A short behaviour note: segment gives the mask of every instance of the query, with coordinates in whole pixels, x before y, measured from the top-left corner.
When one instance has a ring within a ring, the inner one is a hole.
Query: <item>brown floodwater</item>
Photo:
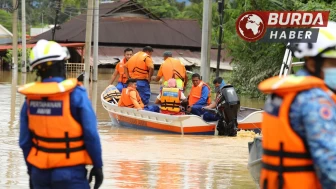
[[[108,85],[112,70],[100,70],[97,83],[90,84],[90,95],[99,123],[99,131],[103,148],[104,174],[105,178],[101,189],[116,188],[181,189],[218,189],[252,189],[257,188],[249,174],[247,167],[248,157],[248,150],[247,143],[252,140],[252,136],[237,137],[233,138],[213,136],[186,136],[121,128],[113,125],[109,121],[109,116],[101,104],[100,94]],[[35,80],[35,75],[27,74],[24,78],[19,72],[17,76],[5,71],[0,71],[0,170],[0,188],[28,188],[28,178],[22,152],[18,145],[19,125],[19,114],[24,98],[16,92],[18,85]],[[241,98],[242,105],[259,108],[263,105],[262,101]],[[152,85],[152,91],[158,90],[158,85]],[[12,78],[17,81],[12,84]]]

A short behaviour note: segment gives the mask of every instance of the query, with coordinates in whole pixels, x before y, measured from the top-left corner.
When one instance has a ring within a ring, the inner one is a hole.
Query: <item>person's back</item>
[[[295,76],[288,76],[283,78],[275,77],[266,80],[259,84],[259,90],[267,94],[271,94],[265,104],[265,112],[263,116],[262,126],[263,138],[263,154],[262,158],[263,164],[260,183],[262,188],[334,188],[336,184],[336,142],[334,139],[336,132],[335,124],[336,126],[336,97],[334,93],[336,90],[336,53],[335,49],[336,43],[336,37],[334,32],[336,29],[336,22],[329,22],[327,28],[319,28],[320,32],[316,43],[304,44],[306,43],[291,44],[290,49],[297,58],[305,58],[305,62],[304,69]]]
[[[26,95],[27,99],[22,108],[20,115],[20,136],[19,143],[24,155],[28,168],[28,173],[30,177],[30,188],[36,188],[46,187],[51,188],[89,188],[89,184],[94,176],[96,181],[95,188],[99,188],[103,180],[101,148],[99,136],[97,129],[97,120],[85,89],[78,84],[76,79],[69,79],[65,80],[65,61],[69,56],[66,50],[55,42],[49,42],[44,40],[40,40],[33,49],[31,53],[30,60],[31,67],[37,70],[38,74],[41,78],[42,82],[37,82],[26,84],[18,89],[19,92]],[[90,177],[89,182],[86,177],[87,169],[84,167],[89,164],[93,164],[93,168],[90,173]],[[65,178],[64,175],[70,175]]]
[[[150,95],[151,97],[150,83],[154,68],[153,62],[151,58],[151,54],[153,53],[153,49],[149,46],[143,47],[143,51],[141,51],[133,55],[124,66],[124,71],[128,78],[135,79],[136,79],[137,85],[137,90],[144,104],[146,105],[149,103]]]
[[[178,59],[174,58],[172,58],[172,53],[169,51],[165,51],[163,55],[164,62],[161,65],[158,72],[156,78],[153,80],[158,81],[162,78],[163,78],[163,87],[168,85],[167,84],[168,80],[172,78],[176,80],[176,84],[178,89],[184,90],[186,85],[187,85],[188,80],[185,67]]]
[[[163,87],[161,91],[156,100],[156,104],[161,104],[160,111],[160,113],[174,115],[181,115],[185,113],[183,112],[181,112],[181,102],[184,100],[186,100],[186,98],[183,93],[176,85],[176,80],[174,79],[169,79],[167,83],[167,87]]]

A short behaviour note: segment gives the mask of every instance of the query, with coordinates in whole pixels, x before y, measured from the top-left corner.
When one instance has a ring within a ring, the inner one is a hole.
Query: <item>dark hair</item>
[[[127,51],[132,51],[133,53],[133,49],[129,48],[126,48],[124,51],[125,54]]]
[[[59,61],[55,61],[49,62],[53,64],[49,65],[48,66],[48,62],[44,63],[39,65],[35,68],[33,68],[37,70],[36,74],[41,77],[41,81],[42,80],[46,78],[53,77],[61,77],[66,78],[66,68],[64,59]]]
[[[146,46],[143,48],[143,52],[153,52],[153,48],[150,46]]]
[[[192,78],[198,77],[196,78],[201,79],[200,75],[198,73],[194,73],[192,76]]]
[[[223,78],[219,77],[218,77],[213,80],[213,84],[221,84],[223,80]]]
[[[127,80],[126,83],[128,85],[131,83],[136,83],[136,79],[133,79],[131,78]]]

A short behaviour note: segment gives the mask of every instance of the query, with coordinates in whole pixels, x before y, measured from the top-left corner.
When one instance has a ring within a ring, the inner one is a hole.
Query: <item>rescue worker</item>
[[[304,59],[304,68],[295,75],[291,75],[283,78],[275,77],[266,80],[260,83],[258,87],[261,91],[270,95],[265,104],[265,112],[263,116],[262,127],[263,139],[262,143],[263,149],[263,153],[262,158],[263,164],[260,181],[260,186],[265,189],[279,189],[284,188],[288,189],[325,188],[336,188],[336,142],[335,138],[336,132],[336,98],[335,94],[336,88],[336,22],[329,21],[327,27],[320,27],[316,43],[301,43],[291,44],[290,47],[295,57]]]
[[[77,83],[77,78],[65,80],[66,76],[65,62],[70,56],[67,49],[52,41],[39,40],[30,53],[30,66],[37,71],[37,76],[40,76],[42,82],[37,82],[29,83],[19,87],[18,92],[26,96],[26,100],[23,105],[20,115],[20,131],[19,144],[22,149],[23,153],[28,169],[28,174],[30,178],[30,188],[81,188],[88,189],[93,176],[95,177],[95,183],[94,188],[99,188],[103,181],[102,160],[102,152],[100,138],[97,129],[97,120],[89,99],[85,89]],[[93,165],[88,182],[87,175],[86,165]]]
[[[188,105],[187,112],[197,115],[201,116],[203,113],[202,107],[207,106],[211,103],[211,90],[209,86],[206,83],[202,81],[200,75],[196,73],[195,72],[192,76],[192,81],[193,85],[190,92],[188,99]]]
[[[167,86],[167,83],[170,78],[175,78],[176,80],[177,86],[180,90],[184,90],[187,85],[188,80],[186,70],[184,65],[178,59],[172,58],[172,53],[169,51],[165,51],[163,55],[164,59],[164,61],[161,65],[158,72],[156,78],[153,80],[158,81],[163,77],[163,86]]]
[[[184,113],[185,112],[181,112],[181,107],[180,109],[181,103],[182,101],[187,100],[187,99],[183,93],[179,88],[177,88],[176,80],[174,78],[170,78],[167,83],[167,87],[163,87],[160,93],[157,97],[155,104],[161,104],[160,111],[160,113],[174,115],[183,115]]]
[[[216,95],[215,100],[209,105],[202,108],[212,109],[216,108],[216,101],[217,97],[220,92],[220,89],[226,85],[226,84],[223,78],[219,77],[218,77],[214,79],[213,84],[215,85],[215,89]],[[220,118],[218,116],[210,112],[205,111],[203,115],[203,120],[208,121],[216,121]]]
[[[153,51],[152,47],[148,46],[147,46],[143,48],[143,51],[140,51],[133,55],[124,66],[124,71],[126,74],[128,78],[136,79],[137,83],[137,90],[144,104],[146,105],[149,103],[150,95],[151,95],[150,84],[151,78],[153,74],[154,67],[153,62],[151,58]]]
[[[124,58],[116,65],[115,70],[112,76],[110,84],[112,85],[117,76],[119,75],[118,82],[117,86],[116,87],[121,93],[122,89],[127,87],[126,82],[128,78],[126,74],[124,72],[124,66],[128,60],[132,57],[133,53],[133,50],[130,48],[126,48],[124,51]]]
[[[122,91],[121,97],[118,103],[118,106],[121,107],[125,107],[134,108],[138,110],[143,110],[155,112],[159,112],[159,107],[155,105],[144,105],[139,94],[137,90],[137,80],[133,79],[128,79],[126,83],[127,83],[127,88],[124,88]]]

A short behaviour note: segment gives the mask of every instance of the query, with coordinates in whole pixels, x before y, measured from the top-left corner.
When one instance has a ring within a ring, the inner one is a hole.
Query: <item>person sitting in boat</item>
[[[172,58],[172,53],[169,51],[165,51],[163,55],[164,62],[161,65],[158,72],[156,77],[155,78],[153,77],[155,81],[159,81],[163,76],[163,86],[167,86],[167,83],[170,78],[175,78],[177,87],[181,90],[184,90],[187,84],[188,79],[185,67],[178,59]]]
[[[226,84],[223,78],[219,77],[218,77],[214,79],[213,83],[215,87],[216,96],[215,99],[217,99],[219,93],[221,88],[225,86]],[[219,119],[218,115],[216,115],[210,112],[204,112],[203,117],[204,120],[209,122],[210,121],[217,121]],[[204,108],[211,109],[216,108],[216,101],[211,101],[213,102],[209,105],[204,107]]]
[[[192,81],[193,85],[190,92],[188,99],[188,104],[187,112],[197,115],[201,116],[203,113],[202,107],[209,105],[211,102],[211,90],[209,86],[204,82],[202,81],[200,76],[198,73],[194,73],[192,76]]]
[[[137,81],[134,79],[129,79],[126,81],[127,87],[127,88],[122,89],[122,92],[121,97],[118,103],[118,106],[121,107],[125,107],[134,108],[138,110],[145,110],[155,112],[159,112],[159,107],[155,105],[153,105],[145,106],[141,99],[141,98],[137,90],[136,91],[137,85]]]
[[[174,78],[170,78],[167,83],[167,87],[163,87],[160,93],[157,97],[155,104],[161,104],[160,111],[160,113],[174,115],[183,115],[184,113],[185,112],[181,112],[181,108],[180,106],[182,101],[187,99],[183,93],[179,88],[177,88],[176,80]]]
[[[124,72],[124,66],[128,60],[132,57],[133,53],[133,50],[130,48],[126,48],[124,51],[124,58],[116,65],[115,70],[112,76],[110,84],[112,85],[117,76],[119,75],[118,83],[116,87],[121,93],[122,89],[127,87],[126,81],[128,80],[127,76]]]

